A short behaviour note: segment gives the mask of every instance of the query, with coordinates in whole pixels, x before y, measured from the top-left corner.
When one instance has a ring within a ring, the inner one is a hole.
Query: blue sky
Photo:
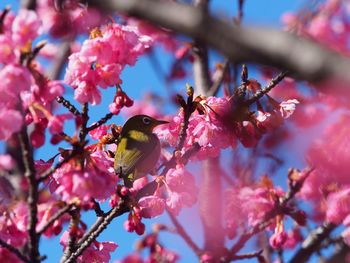
[[[166,96],[165,82],[160,80],[155,71],[149,58],[144,56],[137,63],[135,67],[127,67],[122,75],[123,87],[129,96],[136,99],[141,99],[143,94],[148,91],[153,91],[160,95]],[[276,0],[245,0],[243,24],[264,25],[276,27],[280,27],[280,17],[286,10],[296,10],[309,1],[293,0],[286,1]],[[127,233],[122,226],[126,217],[121,217],[114,221],[102,235],[97,240],[104,241],[112,240],[118,243],[119,247],[112,255],[112,259],[118,259],[130,252],[135,241],[139,236]],[[179,251],[181,258],[180,262],[196,262],[196,258],[192,252],[184,243],[180,238],[171,234],[162,234],[161,239],[168,249]],[[41,242],[41,253],[48,255],[46,262],[57,262],[61,256],[62,250],[57,238],[48,240],[44,238]],[[223,17],[229,17],[236,14],[238,1],[222,0],[212,0],[211,8],[213,13]],[[202,240],[200,235],[201,229],[198,223],[185,224],[193,221],[191,209],[185,209],[180,216],[180,220],[194,239],[201,244]],[[90,109],[91,117],[90,122],[96,121],[106,113],[111,97],[113,97],[114,89],[110,89],[103,94],[104,102],[100,105]],[[161,49],[157,49],[156,54],[157,58],[164,69],[165,69],[171,64],[172,60],[168,53]],[[57,152],[57,147],[50,146],[40,149],[36,154],[36,158],[48,159],[47,157],[52,155]],[[19,1],[11,0],[1,0],[0,5],[1,10],[8,5],[12,6],[13,10],[17,10]],[[150,225],[155,222],[160,222],[169,223],[167,215],[151,220],[145,220],[147,223],[147,230],[150,230]],[[183,89],[185,82],[193,83],[193,79],[189,77],[183,81],[180,81],[174,84],[177,90]],[[94,215],[90,214],[84,215],[84,220],[87,224],[91,224],[94,220]],[[115,117],[111,120],[121,126],[123,120],[119,117]],[[66,98],[72,98],[72,92],[68,88]],[[218,57],[217,55],[212,58],[212,66],[217,61]]]

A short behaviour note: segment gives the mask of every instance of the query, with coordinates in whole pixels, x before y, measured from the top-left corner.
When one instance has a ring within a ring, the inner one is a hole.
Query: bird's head
[[[123,127],[123,131],[121,132],[127,132],[131,130],[135,130],[140,131],[147,133],[152,133],[153,129],[157,126],[163,124],[169,123],[169,122],[161,120],[157,120],[149,116],[145,115],[135,115],[127,120]]]

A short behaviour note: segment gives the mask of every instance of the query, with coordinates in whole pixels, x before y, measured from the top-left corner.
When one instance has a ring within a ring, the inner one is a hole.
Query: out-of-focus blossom
[[[0,170],[10,170],[14,167],[15,163],[15,160],[10,156],[12,155],[6,154],[0,154]]]
[[[280,108],[281,116],[285,119],[289,118],[292,115],[296,108],[296,104],[299,104],[299,101],[295,99],[291,99],[293,100],[282,101],[284,102],[280,103]]]
[[[8,249],[0,247],[0,261],[4,263],[22,263],[23,261],[19,259],[16,255],[8,250]]]
[[[12,42],[10,38],[11,37],[9,37],[5,35],[0,35],[0,63],[6,64],[9,63],[13,63],[15,59],[16,56],[15,55]]]
[[[16,65],[9,64],[0,70],[0,80],[1,78],[0,87],[0,102],[12,105],[16,105],[20,92],[29,90],[31,85],[31,75],[28,69],[24,66]]]
[[[19,111],[13,110],[8,110],[4,108],[0,110],[0,124],[1,122],[0,131],[0,140],[7,140],[13,133],[18,132],[21,128],[23,120],[22,116]]]
[[[129,18],[127,21],[128,25],[135,26],[137,27],[141,34],[149,36],[156,44],[159,43],[163,45],[168,51],[173,52],[174,52],[178,45],[178,42],[174,36],[171,31],[156,26],[151,24],[150,23],[143,20],[133,19],[135,18]]]
[[[7,243],[15,247],[19,247],[23,245],[27,242],[28,236],[27,230],[28,218],[28,209],[27,205],[23,202],[18,202],[13,205],[11,210],[4,214],[0,218],[0,238]]]
[[[350,187],[347,187],[347,188],[337,191],[331,193],[327,196],[326,203],[327,208],[326,213],[326,218],[327,222],[330,222],[336,224],[340,224],[350,213]]]
[[[166,175],[166,181],[165,183],[168,195],[166,202],[166,204],[175,215],[177,215],[183,207],[191,207],[195,203],[197,199],[198,189],[195,184],[194,176],[186,170],[183,166],[180,165],[175,168],[169,169]]]
[[[41,21],[35,11],[31,10],[21,9],[18,13],[18,14],[15,18],[12,24],[12,38],[15,44],[16,44],[21,47],[25,46],[26,44],[30,43],[41,33],[40,28],[41,30]]]
[[[155,196],[145,196],[147,197],[143,197],[139,200],[138,204],[141,209],[141,213],[142,217],[147,218],[152,218],[160,215],[164,212],[165,208],[165,200],[159,197]]]
[[[43,21],[43,27],[48,33],[57,38],[62,37],[73,37],[79,34],[86,33],[93,28],[97,26],[102,22],[102,18],[101,14],[97,9],[80,4],[77,0],[66,1],[62,2],[62,6],[57,9],[53,0],[37,0],[37,7],[38,13]]]

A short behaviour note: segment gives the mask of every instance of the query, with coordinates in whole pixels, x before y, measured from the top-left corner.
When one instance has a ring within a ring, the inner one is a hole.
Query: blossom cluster
[[[273,103],[273,111],[257,111],[256,114],[252,113],[248,109],[239,116],[234,110],[236,105],[232,98],[222,97],[209,97],[201,101],[205,111],[203,112],[197,111],[190,115],[185,145],[185,149],[190,148],[194,143],[198,143],[201,147],[199,152],[195,157],[199,159],[205,159],[209,156],[214,157],[219,155],[220,150],[231,146],[235,148],[238,140],[246,147],[252,147],[256,145],[263,134],[271,131],[281,125],[284,119],[289,118],[294,111],[296,106],[299,102],[296,100],[288,100],[281,103]],[[180,132],[181,123],[184,121],[184,112],[180,111],[178,115],[172,118],[170,124],[165,127],[157,128],[156,132],[159,137],[170,144],[170,146],[175,146]]]
[[[120,74],[126,65],[134,65],[138,57],[144,53],[147,48],[151,45],[152,41],[150,37],[141,34],[136,27],[120,25],[116,23],[112,23],[105,26],[100,29],[96,29],[92,31],[90,39],[84,41],[80,51],[70,55],[65,78],[66,83],[70,85],[75,89],[75,93],[74,97],[78,102],[83,103],[99,104],[101,101],[101,95],[98,87],[105,89],[105,88],[116,85],[121,83]]]

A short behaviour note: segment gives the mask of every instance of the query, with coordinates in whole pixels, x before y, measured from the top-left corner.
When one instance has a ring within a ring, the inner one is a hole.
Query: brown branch
[[[332,256],[325,261],[325,263],[332,263],[345,262],[348,254],[349,254],[350,250],[350,247],[343,242],[345,241],[341,241],[339,245],[338,243],[335,248]]]
[[[82,109],[82,122],[79,135],[80,142],[83,143],[85,142],[85,139],[88,131],[87,128],[87,123],[89,119],[88,112],[88,103],[84,103]]]
[[[38,236],[39,235],[42,235],[55,221],[61,217],[71,209],[74,205],[75,204],[70,204],[66,205],[55,213],[46,223],[42,228],[37,231]]]
[[[233,62],[239,63],[244,62],[253,62],[278,68],[290,71],[294,75],[306,80],[312,81],[316,81],[332,77],[337,77],[350,82],[350,74],[348,74],[348,68],[350,68],[350,59],[343,56],[309,40],[301,38],[289,33],[267,28],[254,28],[238,27],[214,17],[201,10],[191,6],[178,3],[174,1],[150,0],[89,0],[90,5],[96,5],[108,11],[114,10],[152,22],[160,26],[168,28],[176,32],[184,34],[210,46],[222,52],[222,54]]]
[[[321,245],[322,241],[329,237],[330,233],[336,228],[336,225],[328,223],[324,223],[324,224],[320,226],[311,232],[302,244],[301,248],[296,252],[289,262],[290,263],[292,263],[307,262],[310,257],[313,253],[317,251],[318,247]]]
[[[209,73],[209,69],[208,50],[206,43],[194,37],[194,43],[192,48],[194,61],[193,62],[193,72],[196,92],[204,96],[211,86],[211,82]],[[206,14],[208,13],[208,0],[194,0],[194,4],[195,8]]]
[[[262,255],[263,250],[261,250],[254,252],[240,255],[236,255],[231,258],[232,261],[239,260],[249,259],[253,258],[257,258]]]
[[[25,176],[28,180],[29,186],[29,191],[27,201],[29,208],[29,222],[27,228],[29,239],[29,245],[30,259],[32,263],[39,262],[40,253],[39,252],[39,238],[36,232],[36,227],[38,220],[37,216],[38,188],[38,182],[36,179],[36,173],[34,163],[33,154],[33,150],[30,144],[27,132],[27,127],[23,126],[21,131],[19,135],[19,139],[21,148],[23,162],[25,169]]]
[[[65,98],[61,96],[57,96],[56,99],[57,102],[61,104],[65,107],[73,114],[77,116],[81,115],[81,114],[78,109],[67,100]]]
[[[76,247],[77,247],[76,251],[72,253],[68,259],[62,262],[69,263],[75,262],[75,260],[84,252],[86,248],[90,246],[93,241],[98,237],[101,232],[105,230],[108,225],[110,224],[113,219],[129,211],[129,207],[127,206],[123,203],[122,202],[119,206],[115,207],[104,217],[99,218],[98,220],[99,224],[96,226],[86,234],[84,236],[78,243]]]
[[[22,0],[21,3],[21,8],[25,9],[29,9],[34,10],[36,9],[36,0]]]
[[[214,81],[212,85],[206,94],[206,96],[215,96],[219,90],[220,87],[224,79],[228,69],[229,69],[229,60],[225,60],[225,61],[221,70],[220,69],[220,73]]]
[[[104,124],[110,119],[114,116],[113,115],[112,113],[107,113],[106,115],[97,122],[88,127],[87,130],[88,132],[93,130],[99,127]]]
[[[4,241],[5,240],[0,239],[0,246],[4,247],[5,248],[14,254],[20,259],[24,262],[26,263],[30,263],[31,261],[26,258],[21,252],[21,251],[11,245],[10,245]]]
[[[287,71],[282,71],[284,72],[279,73],[276,77],[272,78],[269,84],[255,93],[252,97],[246,100],[245,103],[246,105],[250,105],[256,102],[257,101],[269,92],[275,87],[285,78],[288,73]]]
[[[71,218],[69,228],[69,234],[68,243],[65,249],[62,257],[60,261],[61,262],[65,262],[72,254],[75,250],[77,246],[76,245],[77,238],[75,229],[79,228],[78,227],[79,221],[79,214],[78,216],[79,211],[78,208],[75,210],[71,211]]]
[[[175,232],[179,234],[187,244],[195,253],[198,257],[202,253],[201,249],[198,247],[187,233],[175,216],[172,213],[169,209],[165,210],[167,211],[170,218],[176,229]]]
[[[59,162],[53,167],[47,170],[41,174],[38,180],[39,182],[43,182],[44,181],[50,176],[58,169],[63,165],[69,161],[75,156],[78,154],[78,150],[74,149],[73,149],[70,154],[61,161]]]

